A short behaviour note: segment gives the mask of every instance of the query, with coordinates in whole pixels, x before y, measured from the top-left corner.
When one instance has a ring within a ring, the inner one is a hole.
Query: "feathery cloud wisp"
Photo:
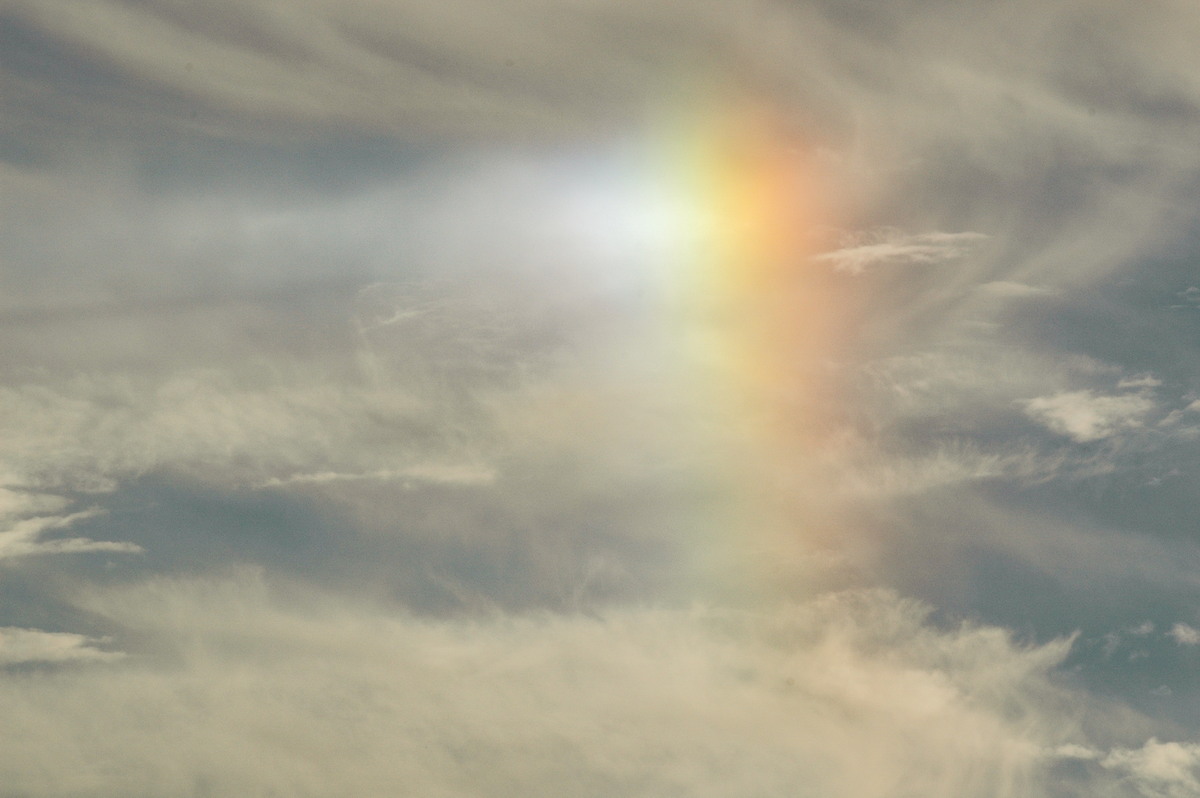
[[[1025,403],[1025,410],[1028,415],[1052,431],[1070,438],[1078,443],[1089,443],[1113,436],[1122,430],[1140,426],[1145,416],[1156,406],[1154,400],[1141,394],[1100,395],[1088,390],[1064,392],[1030,400]]]

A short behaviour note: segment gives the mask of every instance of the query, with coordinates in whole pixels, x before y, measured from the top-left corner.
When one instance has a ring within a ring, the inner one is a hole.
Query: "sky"
[[[696,796],[700,798],[1179,798],[1200,794],[1200,428],[1200,8],[1190,1],[867,0],[0,0],[0,794],[7,796]]]

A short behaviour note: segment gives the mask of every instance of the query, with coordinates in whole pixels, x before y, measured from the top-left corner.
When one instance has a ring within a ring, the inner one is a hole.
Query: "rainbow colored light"
[[[829,446],[842,397],[836,364],[852,309],[832,273],[812,260],[832,225],[820,170],[810,150],[768,103],[709,95],[685,104],[656,129],[655,154],[649,160],[655,186],[641,195],[653,199],[646,216],[657,225],[661,311],[667,336],[674,339],[693,404],[708,420],[717,443],[721,488],[729,497],[729,514],[717,522],[743,528],[740,557],[771,559],[798,537],[817,542],[839,524],[828,505],[794,489],[798,482],[811,486],[820,451]],[[757,571],[764,563],[746,563]]]
[[[709,540],[724,550],[711,553],[714,572],[746,565],[746,583],[763,584],[761,569],[779,555],[838,535],[842,521],[820,493],[822,456],[829,451],[844,403],[837,366],[855,313],[836,275],[812,257],[829,244],[822,238],[835,228],[826,183],[812,149],[768,103],[709,88],[668,104],[642,138],[606,158],[572,163],[564,179],[573,193],[560,209],[584,258],[602,270],[594,278],[638,298],[641,321],[616,344],[634,350],[621,365],[631,365],[628,379],[647,381],[674,414],[663,423],[678,425],[679,461],[694,474],[699,489],[712,494]]]

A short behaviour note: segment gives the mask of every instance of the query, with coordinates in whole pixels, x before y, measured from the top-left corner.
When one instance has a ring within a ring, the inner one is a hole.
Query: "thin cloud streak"
[[[831,264],[835,270],[857,275],[871,269],[911,265],[932,264],[964,258],[988,236],[977,233],[933,233],[907,234],[895,229],[886,229],[857,236],[853,242],[837,250],[819,255],[814,259],[818,262]]]
[[[125,653],[98,649],[95,644],[107,642],[95,640],[76,634],[9,627],[1,627],[0,632],[0,667],[36,663],[51,664],[113,662],[123,658]]]
[[[122,542],[98,541],[85,538],[62,538],[44,539],[45,533],[67,528],[82,520],[93,518],[102,512],[98,507],[64,516],[37,517],[27,518],[10,523],[7,529],[0,531],[0,560],[41,555],[98,552],[140,553],[143,549],[135,544]]]

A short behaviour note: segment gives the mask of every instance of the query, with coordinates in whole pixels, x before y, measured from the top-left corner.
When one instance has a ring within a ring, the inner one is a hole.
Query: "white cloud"
[[[978,290],[983,293],[1004,298],[1016,298],[1042,296],[1047,296],[1055,293],[1050,289],[1009,281],[993,281],[981,285]]]
[[[1200,793],[1200,783],[1196,780],[1200,772],[1200,745],[1192,743],[1168,742],[1164,743],[1153,737],[1138,748],[1116,747],[1106,751],[1091,746],[1072,743],[1058,747],[1053,753],[1058,759],[1097,763],[1102,770],[1093,771],[1075,786],[1080,790],[1079,794],[1148,798],[1190,798]],[[1156,695],[1169,696],[1172,691],[1164,686],[1151,691]]]
[[[1056,756],[1066,759],[1089,760],[1094,760],[1102,757],[1102,752],[1092,748],[1078,744],[1070,743],[1058,747],[1054,752]]]
[[[971,232],[953,233],[937,232],[912,234],[893,228],[884,228],[855,236],[842,248],[816,256],[818,262],[829,263],[837,270],[856,275],[879,267],[933,264],[959,259],[966,256],[982,241],[988,239],[985,235]]]
[[[477,464],[431,463],[399,469],[383,469],[360,473],[349,473],[329,471],[293,474],[285,477],[273,478],[262,483],[262,487],[280,487],[289,485],[322,484],[329,483],[363,481],[398,482],[406,483],[419,482],[460,485],[488,485],[495,482],[496,474],[494,470]]]
[[[1148,798],[1191,798],[1200,793],[1200,744],[1172,742],[1161,743],[1156,739],[1151,739],[1138,749],[1116,749],[1107,754],[1101,761],[1102,766],[1125,777],[1136,790],[1138,795]]]
[[[1184,623],[1180,622],[1173,625],[1168,634],[1174,639],[1177,644],[1184,646],[1195,646],[1200,645],[1200,631],[1193,627]]]
[[[80,553],[106,551],[110,552],[137,553],[143,550],[135,544],[123,542],[100,541],[84,538],[64,538],[42,539],[46,532],[67,528],[81,520],[94,517],[102,512],[96,508],[63,516],[43,516],[27,518],[10,523],[7,529],[0,530],[0,560],[12,558],[38,555]]]
[[[1088,390],[1065,392],[1029,400],[1024,403],[1026,414],[1052,431],[1070,438],[1078,443],[1087,443],[1110,437],[1122,430],[1141,426],[1143,418],[1155,408],[1155,401],[1142,394],[1100,395]]]
[[[100,641],[76,634],[51,632],[13,627],[0,627],[0,665],[32,663],[105,662],[118,660],[124,657],[123,653],[103,650],[95,647]]]
[[[1124,378],[1120,380],[1117,387],[1121,389],[1154,389],[1162,386],[1162,381],[1156,377],[1150,374],[1145,374],[1134,377]]]

